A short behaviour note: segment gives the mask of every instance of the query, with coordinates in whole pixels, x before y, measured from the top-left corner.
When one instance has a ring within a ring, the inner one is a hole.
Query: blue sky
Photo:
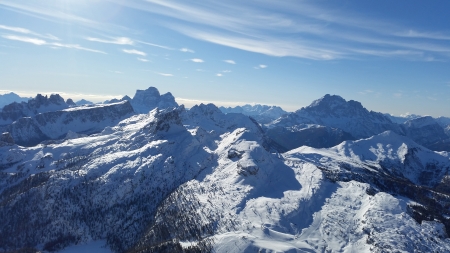
[[[0,6],[0,93],[12,91],[25,96],[33,96],[37,93],[59,93],[66,98],[100,101],[124,95],[134,95],[135,90],[155,86],[163,93],[171,91],[178,102],[191,106],[196,103],[214,102],[218,105],[232,106],[253,103],[278,105],[291,112],[326,94],[337,94],[348,100],[357,100],[370,110],[396,114],[412,113],[436,116],[450,116],[450,34],[449,1],[357,1],[297,1],[224,1],[200,0],[196,1],[118,0],[72,0],[18,1],[2,0]]]

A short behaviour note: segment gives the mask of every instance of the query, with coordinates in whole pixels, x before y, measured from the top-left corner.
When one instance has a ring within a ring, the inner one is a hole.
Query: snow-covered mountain
[[[392,114],[385,113],[384,115],[390,118],[392,122],[396,123],[401,124],[405,123],[406,121],[418,118],[423,117],[423,116],[415,114],[406,114],[398,116],[390,115]]]
[[[261,104],[251,105],[247,104],[243,106],[229,107],[218,107],[224,113],[241,113],[245,115],[253,117],[257,121],[262,124],[268,123],[288,113],[278,106],[259,105]]]
[[[422,145],[434,150],[450,151],[450,137],[445,133],[445,129],[441,127],[435,119],[430,116],[423,116],[425,117],[420,117],[409,120],[402,124],[401,126],[404,130],[404,134],[409,137],[416,142],[422,144]]]
[[[71,131],[75,133],[84,134],[91,134],[99,132],[108,126],[113,126],[119,122],[137,113],[146,113],[156,108],[163,109],[179,107],[170,93],[159,95],[159,91],[155,87],[151,87],[146,90],[137,90],[133,100],[126,96],[120,102],[104,104],[77,106],[69,98],[66,103],[63,98],[56,94],[49,97],[38,94],[35,99],[31,99],[28,103],[13,103],[6,106],[0,114],[0,121],[4,125],[0,127],[0,132],[9,132],[17,144],[27,146],[35,145],[43,141],[61,139]]]
[[[380,113],[369,111],[358,102],[353,100],[347,101],[340,96],[327,94],[323,97],[314,101],[308,106],[300,109],[293,113],[284,116],[278,119],[269,125],[269,127],[276,126],[289,127],[300,124],[315,124],[340,129],[350,134],[357,139],[364,138],[389,130],[400,132],[400,127],[392,122],[388,117]]]
[[[450,242],[448,238],[450,194],[449,177],[450,162],[448,153],[431,151],[407,138],[390,131],[362,140],[345,142],[330,148],[318,149],[304,146],[282,154],[273,151],[270,139],[253,119],[238,113],[223,114],[216,106],[202,104],[185,111],[183,106],[171,109],[154,109],[150,113],[134,115],[96,134],[85,136],[70,134],[66,139],[26,148],[13,144],[7,134],[1,137],[4,144],[0,146],[0,251],[17,250],[27,248],[48,251],[56,251],[78,244],[97,245],[102,241],[111,252],[378,252],[450,252]]]
[[[397,117],[367,110],[358,102],[352,100],[348,101],[339,96],[333,95],[326,95],[323,97],[313,102],[312,104],[293,113],[289,113],[270,123],[265,125],[267,128],[266,132],[272,139],[282,147],[282,150],[288,150],[305,145],[313,147],[331,147],[345,140],[352,140],[369,137],[390,130],[401,135],[405,135],[424,146],[437,151],[450,151],[450,139],[442,125],[446,123],[445,118],[441,118],[439,121],[429,116],[422,117],[417,115],[408,115],[405,117]]]
[[[33,117],[23,117],[0,129],[11,134],[15,142],[20,145],[28,146],[32,146],[46,140],[51,140],[62,139],[70,131],[78,133],[90,134],[99,132],[108,126],[113,126],[122,120],[127,118],[135,114],[129,102],[125,101],[114,104],[76,107],[56,111],[52,111],[38,114]]]
[[[22,102],[20,103],[14,102],[3,107],[3,108],[0,112],[0,125],[9,124],[20,118],[25,117],[32,117],[40,113],[42,113],[60,110],[67,109],[69,106],[59,94],[51,94],[50,97],[39,94],[34,98],[27,101],[29,102]]]
[[[21,97],[18,95],[12,92],[5,94],[0,94],[0,111],[6,105],[10,104],[14,102],[20,103],[21,102],[27,102],[27,101],[32,98]]]

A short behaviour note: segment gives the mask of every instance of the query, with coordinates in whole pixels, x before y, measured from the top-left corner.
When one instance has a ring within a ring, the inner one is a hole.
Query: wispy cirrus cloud
[[[7,39],[12,40],[24,42],[29,43],[36,45],[46,45],[47,43],[46,41],[41,39],[28,37],[23,36],[9,35],[3,35],[2,37]]]
[[[203,63],[204,61],[204,60],[197,58],[194,58],[192,59],[189,60],[196,63]]]
[[[53,40],[60,40],[59,38],[51,34],[41,34],[37,33],[25,28],[19,27],[13,27],[4,25],[0,25],[0,29],[18,33],[36,36],[42,38]]]
[[[149,62],[149,60],[144,58],[136,58],[140,61],[145,62]]]
[[[136,42],[147,45],[154,47],[156,47],[168,50],[174,50],[176,49],[167,46],[151,43],[139,40],[136,40]]]
[[[102,31],[102,32],[109,31],[126,30],[126,28],[110,23],[99,22],[92,19],[88,18],[75,14],[68,9],[66,4],[56,4],[52,1],[20,1],[2,0],[0,3],[0,7],[7,10],[16,12],[16,13],[56,23],[62,23],[60,22],[69,23],[67,22],[73,23]]]
[[[119,37],[107,39],[103,39],[90,37],[87,37],[86,40],[96,42],[111,44],[124,45],[133,45],[134,43],[135,42],[131,39],[126,37]]]
[[[42,39],[35,38],[23,36],[9,35],[4,35],[1,37],[11,40],[23,42],[32,44],[40,46],[46,45],[47,46],[59,48],[63,48],[74,49],[92,52],[97,53],[106,54],[105,52],[98,50],[84,47],[77,44],[67,44],[56,42],[48,42]]]
[[[237,63],[233,60],[222,60],[225,62],[231,64],[235,64]]]
[[[329,60],[370,55],[377,57],[394,57],[409,60],[418,60],[427,61],[438,58],[450,58],[450,46],[441,41],[450,39],[449,34],[444,32],[417,31],[417,29],[405,29],[401,22],[387,21],[368,17],[345,9],[325,8],[321,4],[305,1],[292,1],[272,2],[268,1],[228,2],[221,2],[205,0],[200,4],[187,3],[179,0],[171,1],[148,0],[144,2],[122,3],[130,7],[168,17],[167,27],[192,38],[246,51],[280,57],[289,56],[317,60]],[[237,13],[245,13],[245,15],[234,15]],[[414,49],[420,53],[412,52]]]
[[[132,54],[144,56],[148,55],[144,52],[134,49],[123,49],[122,51],[128,54]]]

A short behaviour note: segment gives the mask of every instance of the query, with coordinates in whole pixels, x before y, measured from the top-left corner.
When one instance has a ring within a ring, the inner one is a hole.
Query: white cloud
[[[12,40],[24,42],[29,43],[36,45],[46,45],[47,43],[46,41],[41,39],[35,38],[26,37],[13,35],[3,35],[2,37],[7,39]]]
[[[229,70],[225,70],[221,72],[225,73],[231,73],[233,71]]]
[[[147,62],[150,60],[143,58],[137,58],[138,60],[143,62]]]
[[[174,74],[164,73],[160,73],[158,72],[156,73],[162,76],[168,77],[172,77],[173,75]]]
[[[233,60],[222,60],[225,62],[231,64],[235,64],[237,63]]]
[[[384,45],[385,54],[371,54],[378,57],[394,57],[409,60],[436,60],[429,57],[417,56],[403,53],[411,49],[416,49],[425,52],[432,52],[442,58],[449,58],[450,46],[439,42],[450,39],[450,33],[438,31],[433,32],[425,31],[417,32],[392,21],[388,22],[375,18],[368,18],[359,13],[349,12],[345,9],[335,10],[325,9],[314,2],[304,1],[263,1],[256,5],[245,5],[238,2],[224,2],[204,1],[200,4],[188,4],[183,1],[171,1],[147,0],[140,4],[122,3],[134,8],[169,17],[173,22],[166,23],[169,28],[196,39],[251,52],[281,57],[290,56],[315,60],[330,60],[342,58],[354,58],[367,52],[373,52],[380,49],[380,44]],[[212,29],[197,29],[201,25]],[[235,15],[235,13],[245,13],[245,15]],[[423,38],[430,40],[424,44]]]
[[[182,52],[195,53],[195,51],[187,48],[181,48],[180,51]]]
[[[123,49],[122,51],[129,54],[132,54],[144,56],[148,55],[144,52],[133,49]]]
[[[111,44],[124,45],[133,45],[134,43],[135,42],[131,39],[126,37],[118,37],[109,39],[102,39],[90,37],[87,37],[86,40],[96,42]]]
[[[193,62],[198,63],[202,63],[205,61],[203,60],[198,58],[189,59]]]
[[[216,75],[216,76],[221,77],[224,75],[220,73],[219,73],[217,74]]]
[[[59,47],[73,49],[83,50],[86,51],[93,52],[97,53],[106,54],[105,52],[98,50],[87,48],[81,46],[77,44],[71,44],[53,43],[48,44],[54,46]]]
[[[264,69],[268,67],[267,65],[261,64],[253,68],[258,69]]]

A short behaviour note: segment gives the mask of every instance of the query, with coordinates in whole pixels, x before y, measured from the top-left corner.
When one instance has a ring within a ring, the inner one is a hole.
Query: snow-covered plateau
[[[378,128],[381,132],[367,137],[339,142],[348,117],[332,126],[319,125],[338,114],[333,109],[347,109],[345,101],[328,101],[330,116],[319,122],[311,116],[308,123],[300,122],[297,115],[283,116],[273,124],[281,124],[289,131],[322,131],[335,138],[332,147],[322,148],[303,146],[281,153],[279,146],[267,132],[272,126],[264,126],[251,117],[238,113],[224,113],[213,104],[197,105],[188,110],[172,103],[171,93],[160,95],[152,89],[140,94],[134,102],[124,100],[111,104],[68,108],[51,113],[73,115],[115,106],[128,106],[132,109],[124,118],[109,122],[93,134],[87,135],[73,129],[50,119],[44,120],[42,124],[55,124],[44,135],[56,134],[51,139],[29,147],[17,145],[12,134],[4,132],[0,139],[0,252],[225,252],[450,252],[450,240],[447,232],[450,228],[450,155],[445,151],[432,151],[402,134],[402,128],[380,114],[364,113],[361,117],[374,117],[376,123],[367,123],[364,134]],[[425,118],[406,125],[423,129],[435,129],[433,119]],[[36,120],[50,114],[42,113],[30,118]],[[146,94],[157,94],[150,100],[145,100]],[[150,107],[156,107],[145,113],[137,112]],[[318,101],[311,106],[325,106]],[[58,131],[67,132],[63,137]],[[316,136],[309,141],[321,139]]]

